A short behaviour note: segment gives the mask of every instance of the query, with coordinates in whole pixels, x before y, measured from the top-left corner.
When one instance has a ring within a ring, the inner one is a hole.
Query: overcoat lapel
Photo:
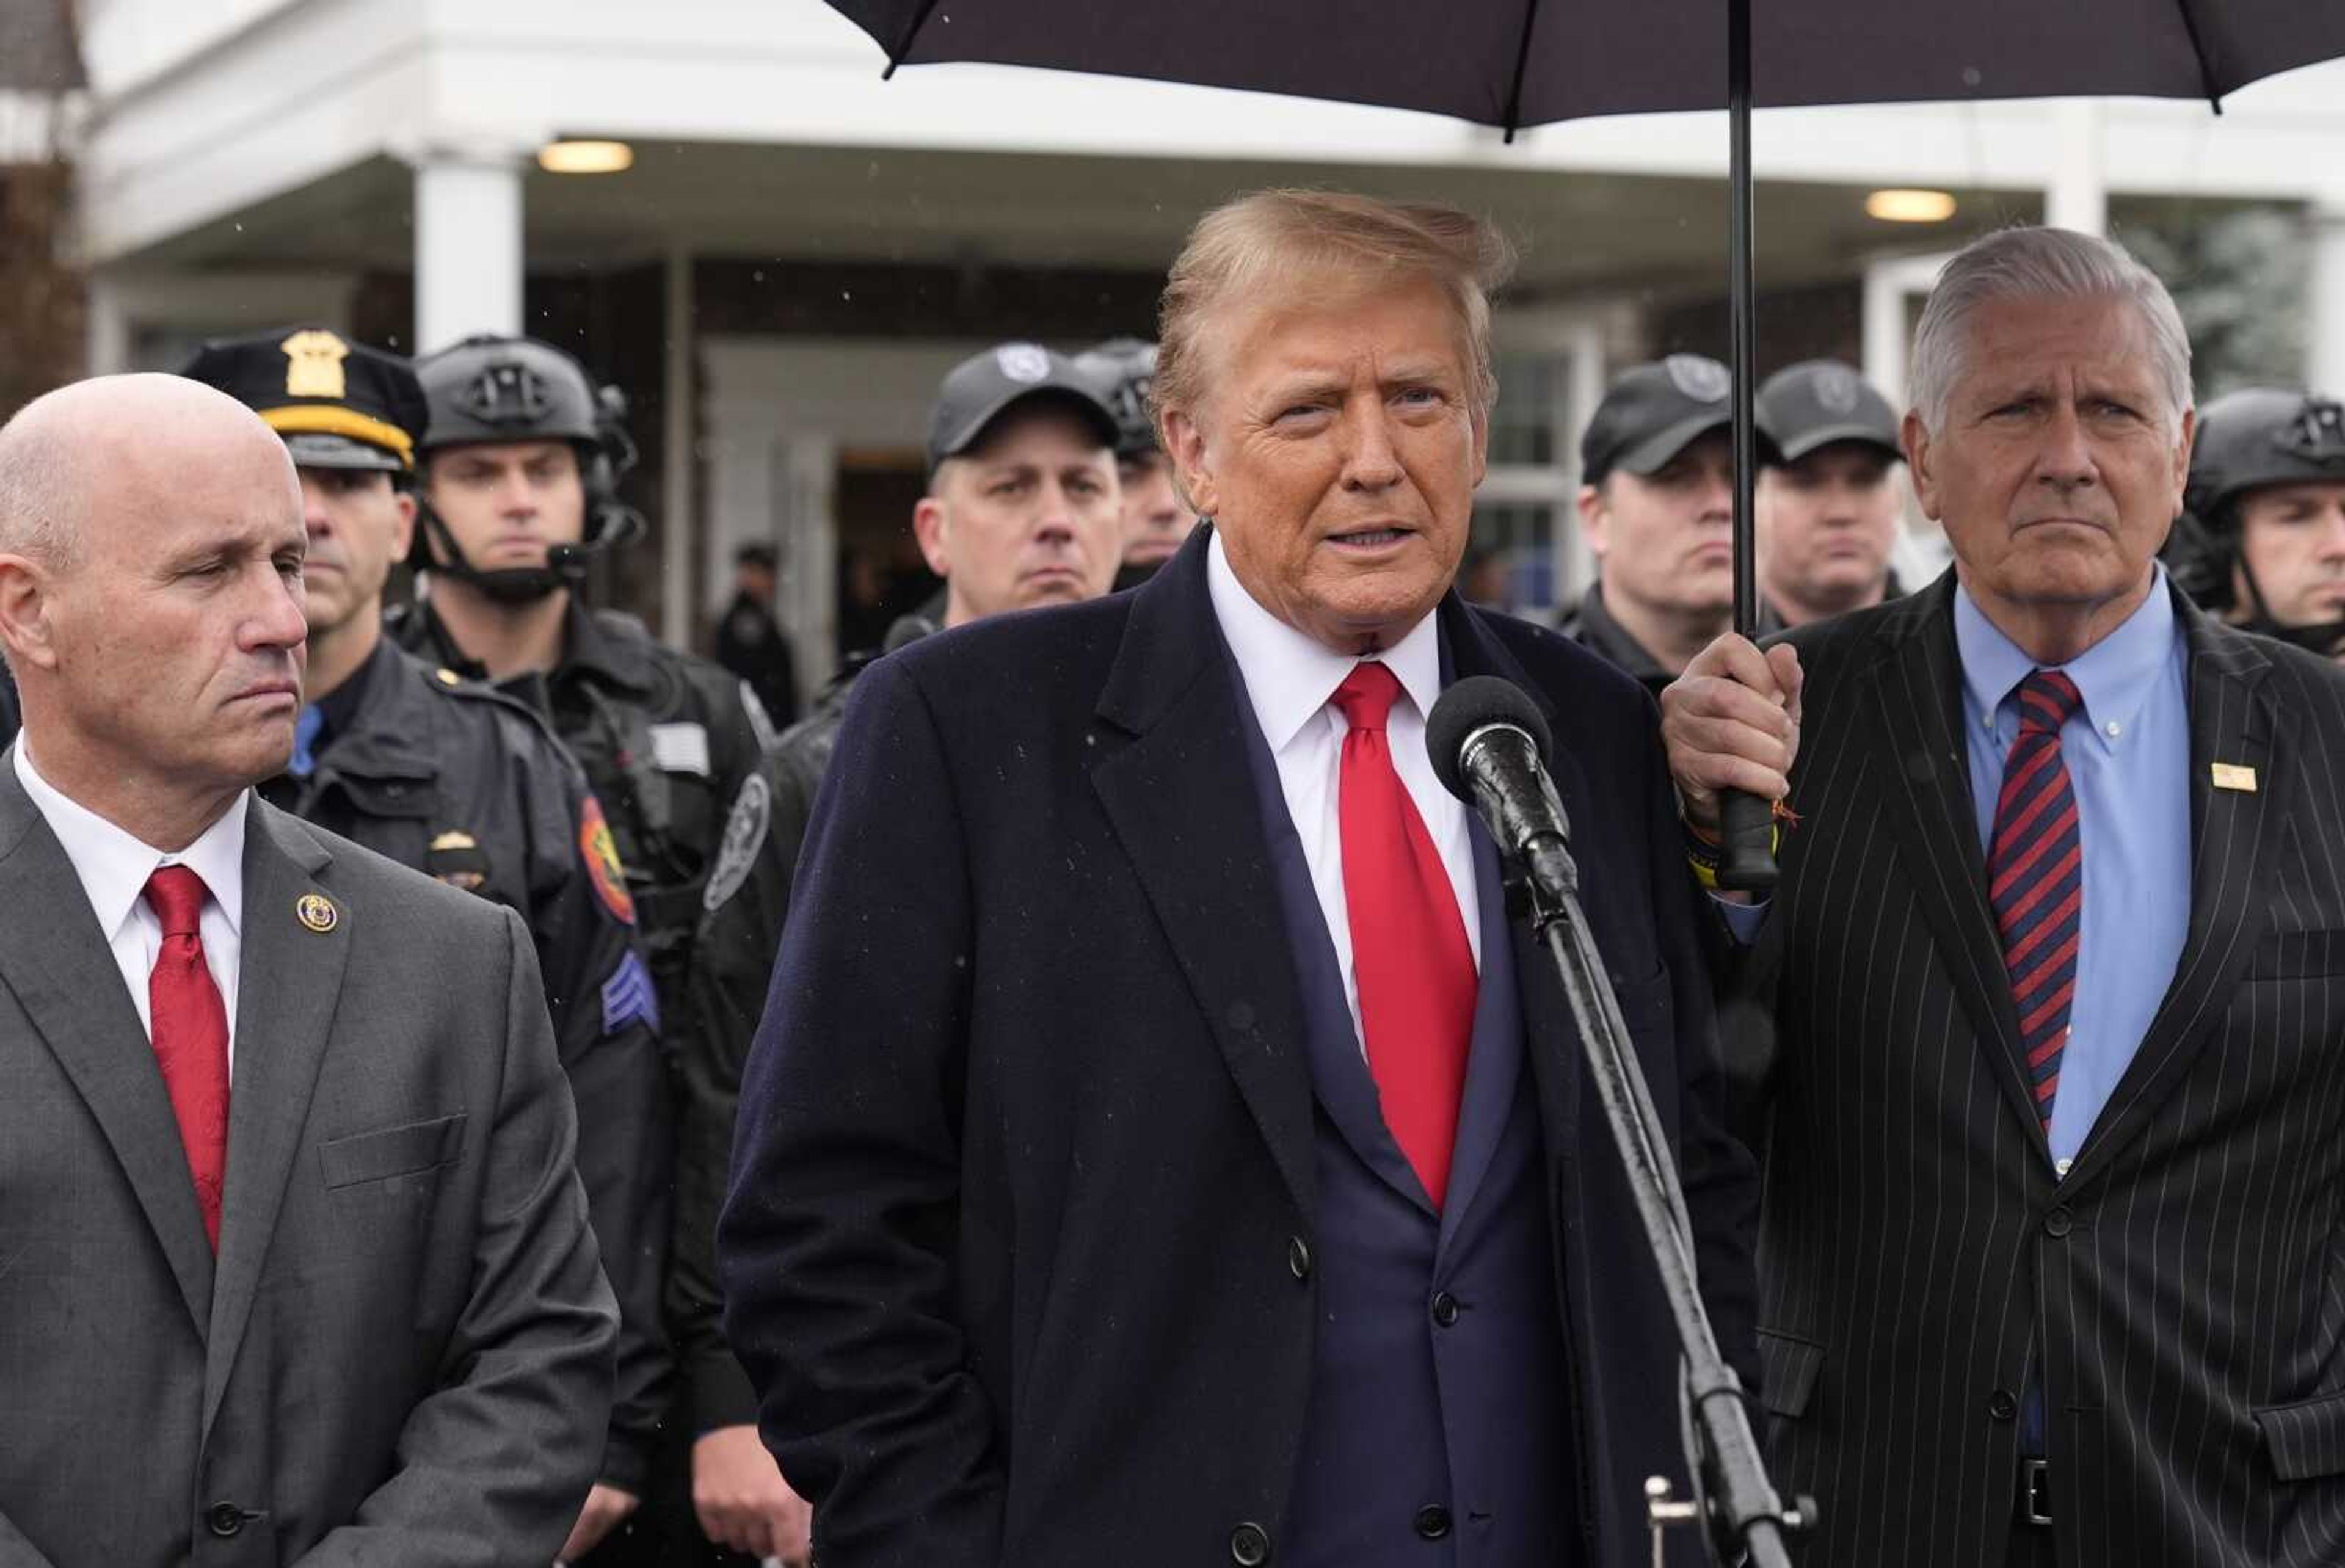
[[[2209,1039],[2269,920],[2269,900],[2295,770],[2282,727],[2261,685],[2270,663],[2248,637],[2201,614],[2177,592],[2177,612],[2188,634],[2192,855],[2190,920],[2174,976],[2145,1036],[2082,1148],[2066,1182],[2071,1188],[2097,1177],[2182,1080]],[[2248,765],[2259,782],[2253,792],[2212,788],[2212,767],[2218,763]]]
[[[1988,1045],[1997,1082],[2041,1157],[2049,1160],[2048,1147],[2032,1095],[2007,972],[1986,891],[1987,880],[1969,782],[1959,667],[1952,622],[1954,575],[1949,571],[1934,587],[1901,602],[1884,620],[1880,634],[1889,644],[1885,657],[1867,673],[1873,683],[1872,735],[1857,742],[1878,748],[1876,775],[1895,784],[1885,808],[1903,868],[1933,933],[1945,969],[1980,1038]]]
[[[215,1270],[178,1127],[148,1039],[72,863],[16,778],[12,755],[0,753],[0,908],[19,912],[0,944],[0,975],[76,1087],[109,1144],[162,1249],[198,1335],[207,1334]]]
[[[255,798],[248,815],[237,1047],[218,1277],[213,1303],[213,1351],[208,1359],[205,1416],[207,1431],[219,1406],[243,1337],[332,1025],[348,953],[363,916],[328,896],[315,876],[332,858],[312,835]],[[296,915],[305,897],[325,901],[309,905],[310,924]],[[333,912],[330,930],[313,930],[327,909]]]
[[[1314,1212],[1311,1096],[1301,1003],[1245,754],[1244,717],[1219,642],[1205,579],[1206,530],[1200,528],[1177,557],[1135,594],[1124,637],[1097,706],[1099,761],[1092,769],[1093,787],[1168,938],[1230,1073],[1299,1207]]]

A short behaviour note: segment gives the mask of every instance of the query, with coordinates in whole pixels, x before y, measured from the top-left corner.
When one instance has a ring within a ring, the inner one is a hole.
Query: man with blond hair
[[[1711,1309],[1731,1351],[1751,1347],[1751,1162],[1722,1133],[1707,981],[1651,704],[1633,682],[1555,635],[1464,604],[1452,590],[1485,460],[1492,395],[1487,292],[1504,272],[1503,242],[1462,213],[1335,195],[1268,191],[1207,214],[1170,277],[1155,401],[1183,493],[1210,521],[1139,592],[949,630],[880,661],[859,679],[810,828],[768,1007],[747,1069],[720,1251],[729,1339],[760,1392],[763,1433],[815,1506],[815,1557],[828,1568],[1252,1565],[1614,1564],[1641,1554],[1644,1477],[1679,1475],[1678,1344],[1553,971],[1508,909],[1496,848],[1431,774],[1424,720],[1445,683],[1478,673],[1512,679],[1569,724],[1556,770],[1624,1017],[1679,1158]]]

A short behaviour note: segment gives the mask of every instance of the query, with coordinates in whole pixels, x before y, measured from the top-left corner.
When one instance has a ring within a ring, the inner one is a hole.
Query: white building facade
[[[1496,133],[1417,114],[979,66],[912,67],[883,85],[878,47],[817,0],[83,0],[90,114],[82,153],[81,247],[91,269],[91,369],[173,363],[199,337],[305,319],[422,351],[477,331],[536,331],[563,342],[634,396],[655,541],[613,589],[683,642],[723,594],[737,544],[770,541],[783,559],[783,612],[810,675],[830,667],[843,614],[841,553],[906,531],[929,389],[957,358],[1000,337],[1035,336],[1071,348],[1116,331],[1148,332],[1153,286],[1199,211],[1229,193],[1266,183],[1334,185],[1449,200],[1497,217],[1526,248],[1498,325],[1503,396],[1477,535],[1528,563],[1527,596],[1559,602],[1586,581],[1572,520],[1578,431],[1610,372],[1655,350],[1723,348],[1725,125],[1721,115],[1644,116],[1538,127],[1505,147]],[[2345,389],[2345,65],[2259,83],[2225,104],[2038,102],[1768,111],[1756,119],[1762,364],[1828,351],[1855,359],[1896,399],[1911,316],[1938,256],[1985,225],[2041,217],[2097,230],[2131,205],[2174,213],[2270,203],[2301,226],[2304,378]],[[625,143],[634,160],[623,173],[563,176],[539,167],[541,148],[585,137]],[[1953,220],[1922,227],[1868,217],[1867,194],[1890,186],[1954,193]]]

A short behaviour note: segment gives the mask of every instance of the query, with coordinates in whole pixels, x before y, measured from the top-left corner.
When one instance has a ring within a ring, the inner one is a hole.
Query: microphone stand
[[[1688,1412],[1688,1461],[1699,1493],[1707,1495],[1712,1548],[1725,1563],[1740,1549],[1753,1568],[1790,1568],[1787,1540],[1812,1527],[1816,1505],[1805,1498],[1786,1511],[1764,1469],[1737,1375],[1724,1361],[1697,1287],[1690,1223],[1663,1131],[1579,898],[1578,869],[1564,835],[1506,811],[1501,845],[1511,845],[1528,875],[1533,925],[1552,953],[1653,1254],[1683,1350],[1685,1373],[1680,1393]],[[1655,1564],[1662,1561],[1661,1532],[1668,1525],[1699,1519],[1703,1507],[1670,1502],[1668,1482],[1657,1477],[1647,1483],[1649,1516],[1655,1533]],[[1538,781],[1558,824],[1566,818],[1542,768]]]

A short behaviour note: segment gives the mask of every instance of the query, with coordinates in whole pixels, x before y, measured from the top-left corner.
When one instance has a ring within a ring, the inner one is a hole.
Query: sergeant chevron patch
[[[656,1035],[660,1022],[658,1000],[650,975],[639,954],[630,950],[601,986],[604,1036],[614,1035],[631,1024],[641,1023]]]

